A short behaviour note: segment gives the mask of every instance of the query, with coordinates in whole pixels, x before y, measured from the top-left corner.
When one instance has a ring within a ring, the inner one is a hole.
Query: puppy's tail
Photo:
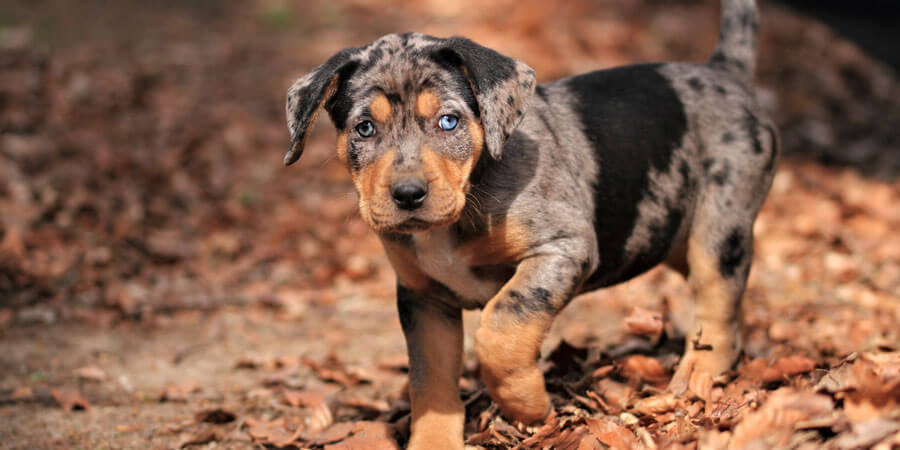
[[[746,81],[751,81],[755,67],[755,58],[758,28],[758,13],[755,0],[721,0],[722,9],[719,38],[715,49],[708,63],[712,67],[727,71]]]

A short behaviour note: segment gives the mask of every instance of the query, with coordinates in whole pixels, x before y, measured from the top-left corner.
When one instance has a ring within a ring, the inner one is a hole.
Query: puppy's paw
[[[706,395],[711,386],[712,379],[731,369],[739,356],[740,348],[735,334],[728,332],[723,332],[709,337],[699,336],[693,340],[688,339],[686,351],[675,372],[669,384],[669,391],[678,395],[682,395],[688,390],[702,397]]]
[[[483,367],[482,376],[491,397],[498,406],[505,417],[528,425],[543,419],[551,412],[551,402],[545,389],[543,375],[536,367],[523,368],[504,373],[501,378]]]

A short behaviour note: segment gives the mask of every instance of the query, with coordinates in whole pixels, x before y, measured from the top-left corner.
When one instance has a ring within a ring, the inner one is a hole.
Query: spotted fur
[[[740,352],[740,304],[753,254],[753,223],[770,186],[779,152],[777,130],[755,100],[751,84],[758,22],[753,0],[723,0],[720,39],[707,65],[669,63],[636,65],[584,74],[536,86],[534,72],[525,64],[463,38],[442,39],[414,33],[389,35],[363,47],[343,50],[290,87],[286,111],[292,143],[284,162],[293,163],[301,154],[306,133],[318,108],[326,109],[339,132],[338,155],[347,165],[360,196],[360,213],[379,235],[398,276],[398,306],[410,356],[412,423],[411,448],[461,448],[462,407],[456,389],[461,357],[461,308],[484,309],[474,345],[489,394],[507,417],[528,423],[542,418],[551,408],[536,361],[540,345],[556,314],[578,293],[622,282],[664,263],[686,275],[698,298],[693,321],[679,322],[689,344],[669,387],[678,394],[730,368]],[[428,186],[421,208],[403,210],[392,198],[392,186],[414,178]],[[456,129],[442,130],[437,123],[444,114],[459,117]],[[376,129],[373,137],[361,137],[354,126],[372,120]]]

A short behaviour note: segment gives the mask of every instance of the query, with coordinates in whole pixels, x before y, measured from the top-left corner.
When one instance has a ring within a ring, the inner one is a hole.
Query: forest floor
[[[408,405],[404,399],[406,358],[394,301],[394,276],[378,242],[359,217],[350,179],[333,154],[334,133],[323,118],[300,163],[285,169],[280,161],[287,146],[282,99],[289,83],[345,46],[360,45],[388,32],[414,30],[442,36],[463,35],[530,63],[543,81],[593,69],[653,60],[703,61],[714,44],[718,22],[717,2],[540,2],[436,2],[312,1],[300,8],[284,2],[261,0],[234,5],[198,0],[160,7],[141,2],[67,2],[52,0],[35,7],[22,0],[0,8],[0,448],[245,448],[249,447],[380,448],[403,445],[408,433]],[[526,428],[507,423],[490,402],[478,378],[471,338],[479,313],[466,312],[466,371],[460,383],[467,409],[466,440],[473,448],[895,448],[900,445],[900,97],[898,76],[822,26],[774,5],[764,6],[757,93],[778,122],[786,152],[757,223],[754,261],[744,302],[744,355],[734,371],[687,395],[675,398],[664,390],[684,344],[672,341],[666,305],[691,298],[680,275],[660,267],[628,283],[579,297],[558,318],[541,358],[556,411],[544,424]]]

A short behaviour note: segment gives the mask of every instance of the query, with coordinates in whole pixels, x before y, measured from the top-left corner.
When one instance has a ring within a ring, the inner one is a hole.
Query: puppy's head
[[[408,233],[450,224],[458,219],[465,205],[471,171],[485,150],[494,158],[500,158],[503,144],[521,120],[535,85],[534,71],[525,64],[463,38],[438,39],[427,35],[409,33],[401,35],[388,35],[363,47],[342,50],[312,72],[294,82],[287,93],[287,119],[292,142],[284,161],[289,166],[301,156],[307,132],[320,108],[326,109],[338,131],[337,154],[349,169],[360,199],[360,211],[363,218],[377,233]]]

